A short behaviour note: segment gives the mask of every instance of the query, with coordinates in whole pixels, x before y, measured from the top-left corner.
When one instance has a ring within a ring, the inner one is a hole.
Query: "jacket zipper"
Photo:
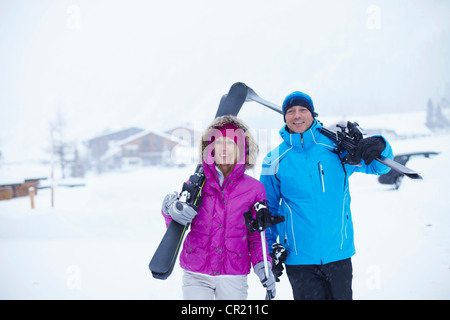
[[[323,167],[321,162],[319,162],[318,165],[318,167],[320,179],[321,184],[323,193],[325,193],[325,189],[324,176],[324,172]]]

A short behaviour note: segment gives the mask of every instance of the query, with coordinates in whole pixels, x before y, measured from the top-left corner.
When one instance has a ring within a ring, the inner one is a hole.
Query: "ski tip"
[[[229,96],[231,93],[231,95],[239,97],[242,99],[244,99],[242,103],[245,102],[246,97],[247,99],[247,94],[248,88],[244,83],[240,82],[235,82],[231,87],[229,91]]]
[[[239,86],[242,87],[246,88],[248,87],[245,83],[241,82],[235,82],[231,87]]]
[[[405,173],[406,176],[412,179],[417,180],[423,180],[423,177],[418,173]]]

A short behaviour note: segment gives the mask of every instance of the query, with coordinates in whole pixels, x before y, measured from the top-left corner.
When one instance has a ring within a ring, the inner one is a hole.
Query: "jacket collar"
[[[310,148],[311,146],[316,144],[317,138],[315,137],[319,134],[322,127],[320,123],[316,120],[314,120],[313,124],[308,130],[303,133],[290,133],[288,130],[287,125],[283,126],[279,131],[280,135],[286,144],[290,146],[306,149]]]
[[[215,164],[213,163],[208,164],[206,161],[203,161],[203,166],[205,175],[207,179],[211,181],[212,184],[214,184],[213,181],[218,183],[217,184],[217,185],[220,189],[220,179]],[[228,184],[230,180],[234,181],[236,181],[239,179],[244,175],[245,171],[245,164],[239,163],[237,164],[236,164],[232,171],[224,180],[222,184],[222,188]]]

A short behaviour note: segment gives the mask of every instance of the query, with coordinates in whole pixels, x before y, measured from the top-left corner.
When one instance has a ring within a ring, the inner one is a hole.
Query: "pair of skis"
[[[153,276],[158,279],[166,279],[172,272],[185,234],[188,227],[172,221],[169,226],[149,265],[151,271]],[[241,82],[237,82],[232,85],[228,93],[222,96],[215,118],[216,117],[227,115],[232,115],[237,116],[244,103],[252,101],[259,103],[276,112],[282,114],[282,109],[273,103],[262,98],[251,88]],[[349,122],[346,128],[342,127],[340,132],[336,132],[325,128],[320,132],[337,144],[339,152],[345,150],[349,152],[353,151],[363,134],[356,123]],[[417,172],[399,163],[387,158],[381,156],[375,160],[380,162],[394,170],[412,179],[422,179],[421,175]],[[202,171],[198,166],[195,175]],[[201,195],[201,190],[196,196]],[[185,189],[185,184],[182,188]]]

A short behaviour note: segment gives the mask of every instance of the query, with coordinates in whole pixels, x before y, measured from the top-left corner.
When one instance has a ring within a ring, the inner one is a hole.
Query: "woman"
[[[251,265],[265,287],[275,296],[275,282],[271,269],[271,261],[269,257],[269,279],[265,277],[261,238],[258,232],[248,232],[243,214],[251,210],[254,218],[256,214],[254,204],[266,200],[266,193],[262,183],[244,173],[246,169],[253,168],[258,150],[256,142],[242,121],[232,116],[217,117],[203,135],[201,145],[201,158],[206,179],[202,192],[202,202],[197,211],[187,205],[181,212],[175,209],[174,202],[177,197],[175,193],[167,195],[163,203],[163,212],[168,225],[172,219],[183,224],[191,223],[190,231],[184,243],[180,258],[180,264],[183,270],[183,299],[246,299],[248,290],[247,279]],[[268,251],[266,242],[263,249]]]

